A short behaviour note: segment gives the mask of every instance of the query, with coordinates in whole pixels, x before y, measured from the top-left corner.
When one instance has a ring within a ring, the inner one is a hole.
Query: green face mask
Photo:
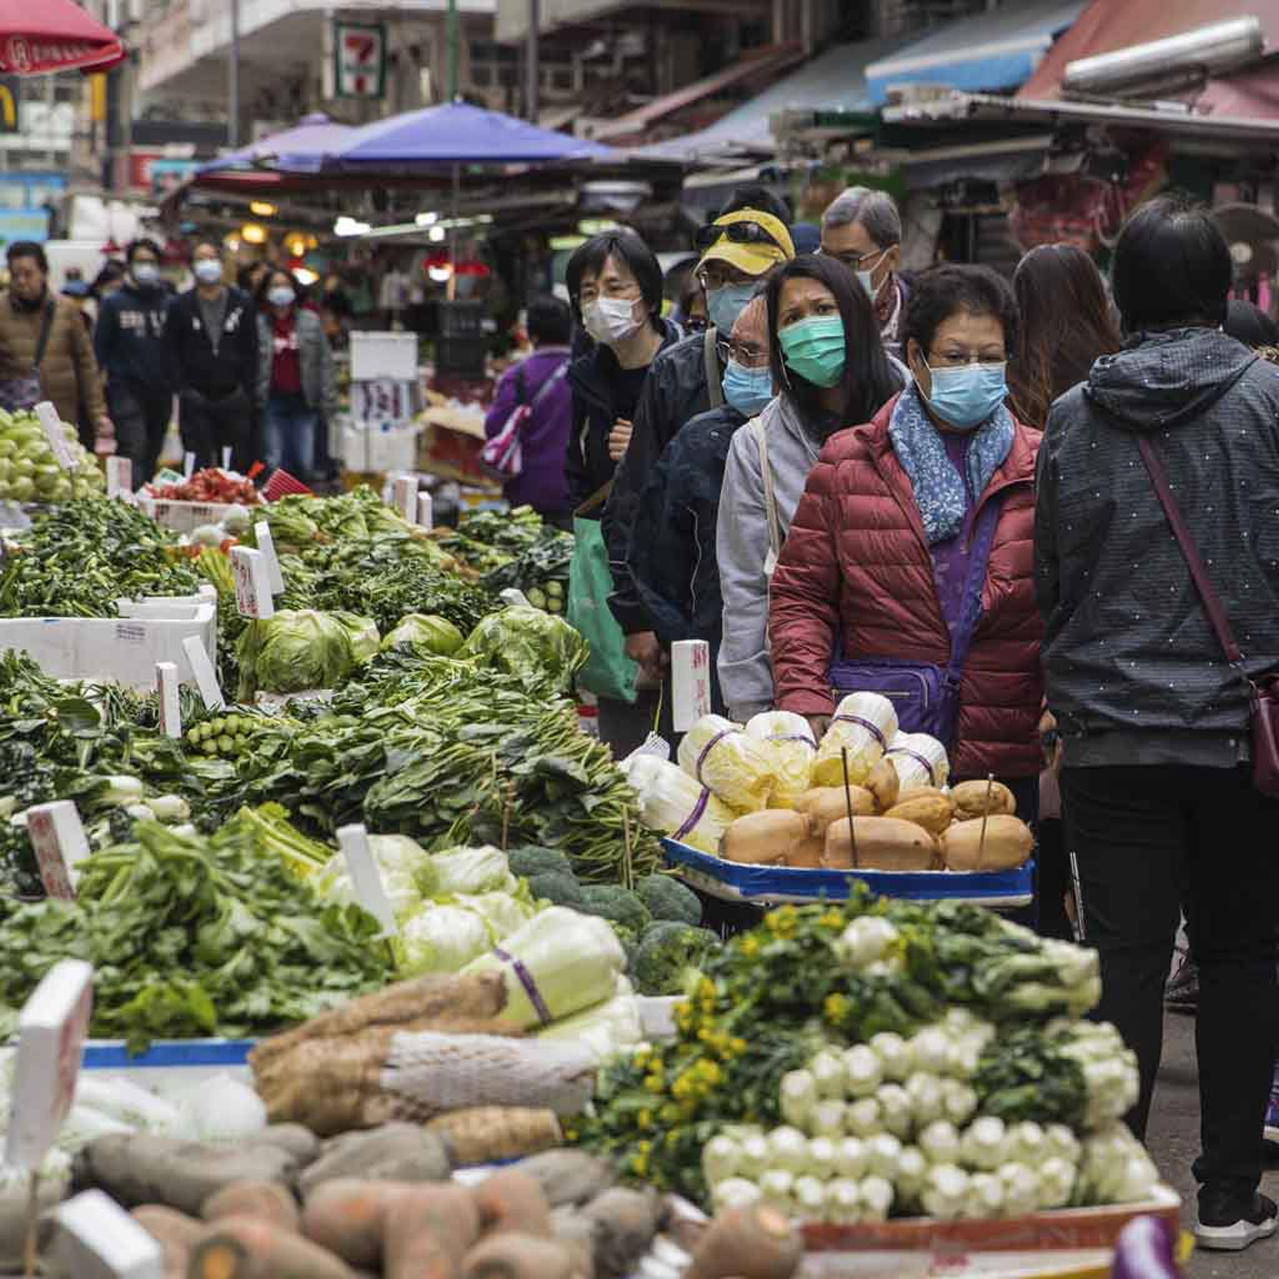
[[[785,364],[798,375],[818,387],[829,388],[838,383],[844,370],[846,359],[845,338],[841,316],[811,316],[780,330],[779,339]]]

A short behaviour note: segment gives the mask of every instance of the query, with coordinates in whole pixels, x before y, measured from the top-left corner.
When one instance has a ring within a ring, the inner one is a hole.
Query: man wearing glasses
[[[895,201],[887,193],[864,187],[846,189],[826,210],[822,219],[820,252],[839,261],[855,274],[873,302],[885,347],[896,358],[902,355],[899,330],[909,295],[909,286],[897,272],[900,259],[901,219]]]
[[[695,272],[705,289],[710,328],[675,345],[654,361],[635,412],[632,437],[617,472],[616,482],[603,517],[603,531],[607,544],[615,591],[608,602],[625,635],[627,654],[638,663],[650,688],[660,682],[667,659],[648,612],[634,584],[627,561],[633,533],[641,519],[647,525],[651,513],[644,510],[640,497],[665,447],[692,417],[724,404],[724,361],[716,347],[733,333],[735,323],[762,279],[774,267],[795,257],[788,225],[775,215],[757,208],[745,207],[727,212],[698,232],[695,242],[701,255]]]

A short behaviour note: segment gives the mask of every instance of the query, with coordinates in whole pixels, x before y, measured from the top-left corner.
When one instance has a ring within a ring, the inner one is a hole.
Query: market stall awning
[[[877,106],[886,103],[891,87],[907,84],[934,84],[957,90],[993,91],[1017,88],[1029,78],[1062,32],[1070,28],[1085,7],[1085,0],[1032,0],[1028,3],[1011,4],[976,16],[952,21],[887,58],[866,66],[865,75],[872,103]]]
[[[115,33],[92,17],[73,0],[0,0],[0,73],[26,75],[73,70],[88,72],[105,71],[125,58],[124,46]]]
[[[332,121],[321,112],[305,117],[295,126],[264,138],[203,165],[196,171],[198,175],[258,170],[266,166],[272,169],[294,173],[313,173],[320,169],[325,158],[339,150],[356,129]]]

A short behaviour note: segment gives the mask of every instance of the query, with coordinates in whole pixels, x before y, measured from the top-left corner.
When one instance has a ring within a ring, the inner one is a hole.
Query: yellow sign
[[[0,82],[0,133],[17,133],[19,128],[19,115],[17,98],[14,83],[7,79]]]
[[[93,123],[104,123],[107,118],[107,77],[105,73],[98,73],[88,77],[88,83],[90,114],[90,118]]]

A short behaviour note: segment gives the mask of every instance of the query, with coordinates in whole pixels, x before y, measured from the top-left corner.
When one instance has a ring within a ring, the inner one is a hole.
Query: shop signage
[[[343,98],[381,99],[385,92],[387,42],[385,24],[360,24],[334,20],[334,79],[335,97]]]

